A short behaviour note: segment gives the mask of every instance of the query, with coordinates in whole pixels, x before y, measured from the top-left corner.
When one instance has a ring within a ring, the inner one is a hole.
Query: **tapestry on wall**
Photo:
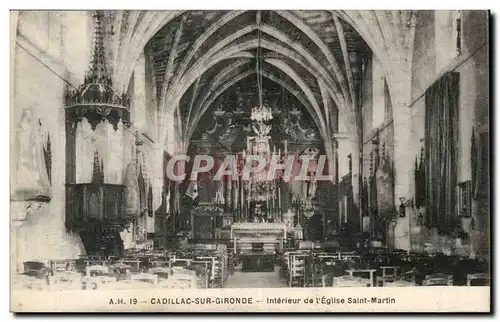
[[[459,121],[459,108],[458,104],[459,92],[459,73],[449,73],[436,82],[426,93],[425,132],[425,139],[426,181],[426,224],[430,227],[436,227],[441,234],[449,234],[453,228],[452,224],[456,216],[456,198],[455,189],[457,182],[457,162],[459,147],[458,137]]]

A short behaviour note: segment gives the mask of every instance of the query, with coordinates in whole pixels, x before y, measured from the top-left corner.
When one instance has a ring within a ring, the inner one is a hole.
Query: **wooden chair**
[[[76,268],[76,260],[52,260],[48,263],[53,273],[57,272],[70,271],[74,271]]]
[[[336,260],[337,256],[332,256],[334,257],[323,257],[321,263],[321,286],[324,287],[331,287],[333,284],[333,278],[338,274],[336,273],[341,272],[343,271],[340,264],[344,263],[343,262],[337,259]]]
[[[382,273],[382,276],[378,276],[377,279],[377,286],[384,286],[385,283],[389,282],[393,282],[397,280],[399,267],[395,266],[381,266],[380,269]]]
[[[117,278],[113,276],[105,275],[99,275],[97,276],[87,276],[83,277],[82,282],[82,289],[89,290],[94,290],[102,288],[103,285],[111,283],[115,283],[117,282]]]
[[[156,260],[152,260],[151,262],[154,268],[155,267],[171,267],[171,262],[170,260],[158,259],[154,259]]]
[[[485,273],[477,273],[473,274],[467,274],[467,286],[489,286],[490,284],[490,278],[489,274]]]
[[[415,286],[415,284],[400,277],[397,277],[396,279],[392,281],[388,281],[383,284],[384,287],[406,287]]]
[[[367,279],[355,276],[348,274],[350,275],[346,275],[338,277],[334,277],[333,280],[333,287],[368,287],[372,285],[371,281]]]
[[[108,260],[94,257],[89,257],[89,258],[85,260],[86,265],[87,267],[92,266],[100,266],[107,267],[108,265]]]
[[[196,274],[194,271],[190,271],[186,269],[178,269],[174,274],[170,275],[167,280],[162,280],[159,286],[163,288],[182,289],[197,288],[198,283],[197,282]]]
[[[302,254],[290,254],[289,261],[289,285],[290,287],[299,285],[304,286],[305,270],[305,257],[308,255]]]
[[[50,269],[45,264],[45,263],[37,261],[28,261],[23,263],[24,269],[24,275],[30,276],[38,278],[41,278],[47,275]]]
[[[142,273],[138,274],[135,274],[131,275],[131,280],[134,281],[144,282],[152,284],[158,284],[158,275],[149,273]]]
[[[422,286],[452,286],[453,284],[453,276],[451,275],[444,274],[440,273],[436,273],[438,274],[426,275],[423,281]]]
[[[383,281],[380,286],[387,287],[399,287],[416,286],[416,280],[415,275],[413,271],[409,271],[400,275],[393,276],[389,275],[387,275],[381,280]]]
[[[48,277],[48,284],[50,290],[61,290],[59,291],[68,290],[81,290],[83,287],[83,277],[80,273],[72,271],[66,271],[62,272],[57,272],[53,275]]]
[[[172,267],[187,267],[191,265],[192,258],[177,258],[176,259],[172,261]]]
[[[121,260],[120,259],[119,263],[127,265],[131,268],[130,269],[136,272],[140,271],[140,266],[141,262],[139,259],[135,258],[125,258]]]
[[[225,269],[223,261],[223,259],[218,257],[219,256],[202,256],[197,258],[200,260],[209,261],[211,262],[210,269],[209,283],[212,288],[222,287],[225,279]]]
[[[86,276],[89,277],[95,275],[97,276],[106,274],[107,272],[108,274],[108,267],[101,265],[92,265],[86,267]]]
[[[198,284],[198,288],[208,288],[209,286],[209,277],[211,269],[212,261],[206,260],[193,260],[191,263],[191,267],[194,268],[197,273]]]
[[[350,269],[345,271],[351,276],[355,277],[355,274],[364,274],[368,273],[369,274],[369,278],[368,279],[364,278],[362,279],[368,281],[368,284],[365,286],[372,287],[374,286],[374,275],[376,271],[376,269]]]

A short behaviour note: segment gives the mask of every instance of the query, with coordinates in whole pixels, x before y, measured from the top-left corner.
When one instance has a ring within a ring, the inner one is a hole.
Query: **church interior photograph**
[[[148,11],[106,10],[102,11],[11,11],[10,187],[11,287],[20,290],[110,290],[164,288],[224,288],[490,286],[490,181],[489,12],[469,10],[402,10],[384,11],[208,10]]]

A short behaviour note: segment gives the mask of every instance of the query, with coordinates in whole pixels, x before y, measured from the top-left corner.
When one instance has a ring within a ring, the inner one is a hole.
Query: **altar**
[[[287,232],[286,225],[281,223],[236,223],[231,226],[231,235],[234,245],[234,252],[242,262],[242,271],[249,271],[253,272],[266,271],[274,271],[276,253],[282,251],[284,241],[287,237]]]

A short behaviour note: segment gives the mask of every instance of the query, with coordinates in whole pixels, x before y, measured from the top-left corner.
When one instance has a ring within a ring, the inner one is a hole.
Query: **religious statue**
[[[313,178],[313,179],[309,181],[308,194],[309,197],[312,197],[316,195],[317,187],[317,183],[316,179]]]
[[[50,183],[48,177],[43,151],[43,144],[41,141],[42,136],[40,132],[40,127],[34,119],[32,108],[27,108],[23,110],[21,118],[16,131],[15,155],[13,156],[15,163],[14,186],[12,190],[13,194],[12,199],[18,201],[23,201],[37,199],[50,199],[51,195]]]
[[[316,133],[312,128],[308,128],[306,131],[306,135],[305,135],[307,139],[315,139],[316,137]]]
[[[283,216],[283,222],[287,228],[289,228],[293,227],[293,224],[294,214],[290,208]]]
[[[145,228],[138,226],[136,228],[136,240],[139,241],[145,241],[147,238],[147,230]]]
[[[133,248],[135,245],[134,239],[134,235],[130,226],[130,223],[129,226],[125,229],[120,232],[120,236],[123,242],[124,248],[125,249]]]
[[[228,115],[226,119],[224,132],[220,135],[220,140],[224,141],[227,140],[233,140],[236,134],[236,129],[237,131],[236,125],[233,121],[233,117],[230,115]]]

